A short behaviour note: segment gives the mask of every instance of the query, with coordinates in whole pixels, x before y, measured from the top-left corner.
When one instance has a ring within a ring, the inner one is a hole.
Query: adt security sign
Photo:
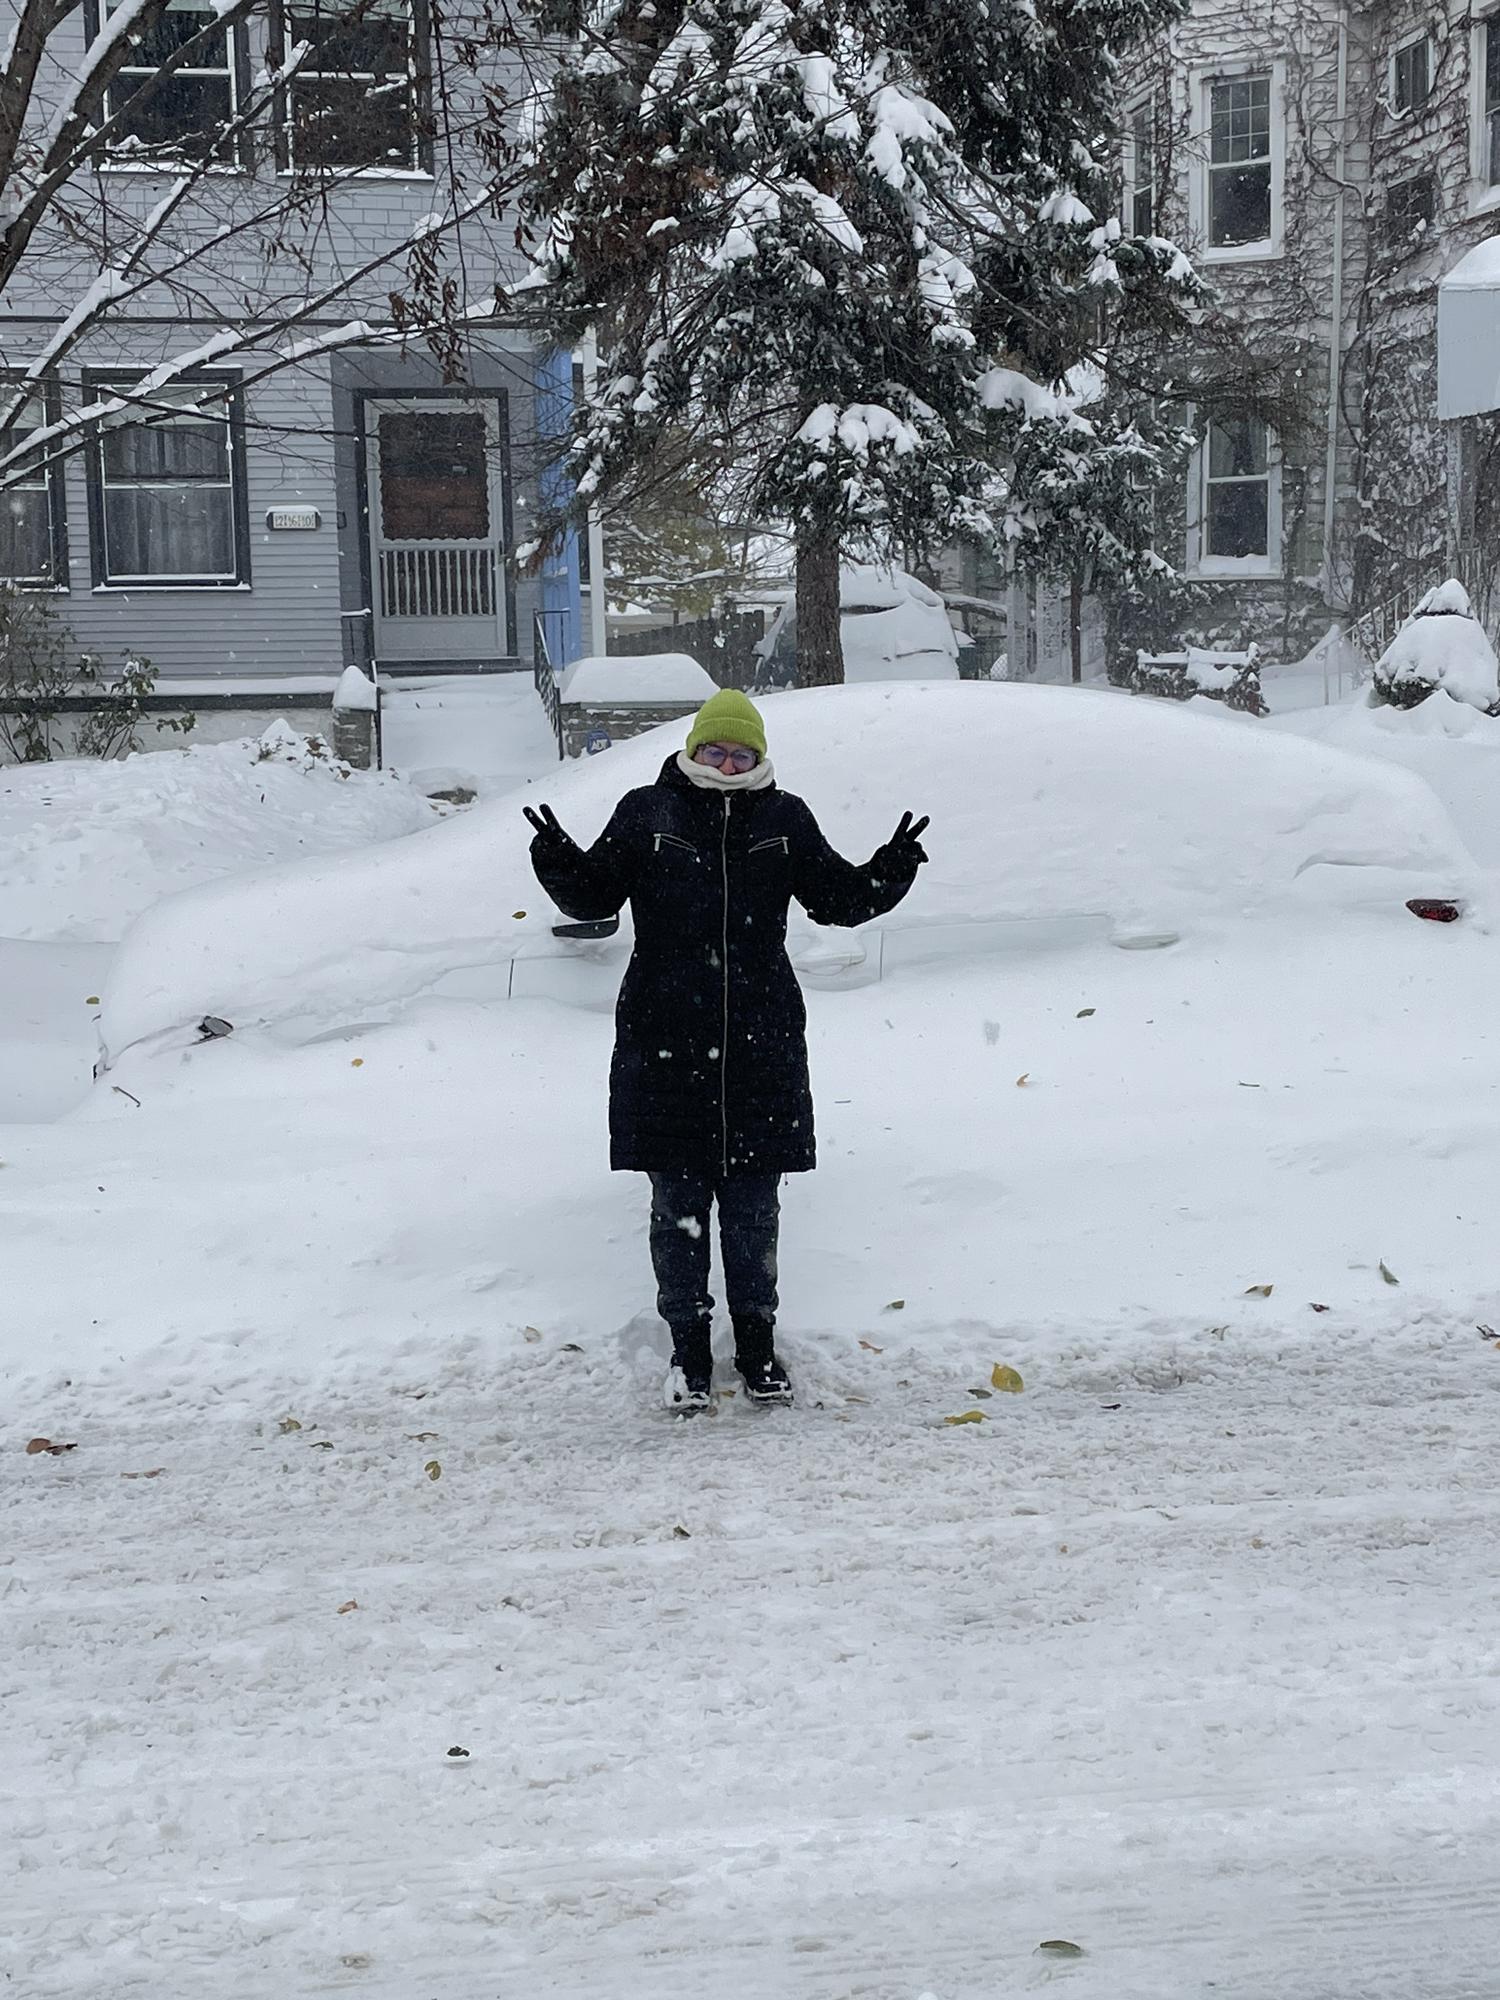
[[[612,747],[612,739],[608,731],[602,728],[595,728],[586,735],[584,747],[587,755],[596,755]]]

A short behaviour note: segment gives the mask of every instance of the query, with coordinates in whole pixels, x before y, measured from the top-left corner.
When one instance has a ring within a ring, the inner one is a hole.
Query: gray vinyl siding
[[[114,662],[125,648],[148,656],[163,677],[331,676],[369,655],[363,503],[353,429],[355,386],[397,395],[439,384],[436,365],[418,340],[406,350],[348,349],[277,375],[244,391],[248,578],[246,587],[97,587],[92,557],[87,453],[71,456],[64,468],[68,587],[53,598],[78,648]],[[194,320],[182,318],[179,298],[163,289],[131,299],[121,318],[69,355],[60,371],[63,405],[78,405],[81,369],[142,370],[190,351],[224,325],[273,327],[338,278],[390,246],[399,253],[361,286],[270,345],[313,338],[363,316],[385,320],[389,293],[405,283],[405,245],[421,220],[446,201],[445,188],[430,176],[377,173],[331,183],[269,257],[251,240],[233,239],[193,273]],[[55,227],[40,231],[0,310],[0,367],[23,367],[94,274],[80,267],[78,247]],[[528,535],[535,504],[534,399],[535,344],[526,336],[486,329],[470,342],[467,365],[475,387],[506,390],[516,540]],[[264,144],[253,169],[205,175],[172,223],[173,243],[207,242],[273,192],[275,161]],[[482,304],[517,266],[513,218],[475,217],[444,257],[465,298]],[[125,241],[172,184],[171,173],[149,170],[81,176],[68,194],[85,212],[108,208],[108,238]],[[81,11],[53,36],[47,55],[56,89],[75,71],[84,42]],[[529,665],[536,589],[531,579],[512,575],[514,656]],[[269,530],[268,510],[289,505],[317,508],[322,524],[314,531]],[[249,22],[249,73],[264,64],[266,21]],[[264,362],[249,353],[212,364],[214,371],[252,372]],[[0,0],[0,30],[14,21],[16,0]],[[33,110],[43,115],[48,93],[44,75]],[[448,21],[450,35],[462,30],[462,7]]]

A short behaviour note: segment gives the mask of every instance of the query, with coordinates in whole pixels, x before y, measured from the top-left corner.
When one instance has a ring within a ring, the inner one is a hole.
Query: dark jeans
[[[707,1337],[714,1302],[709,1292],[711,1210],[718,1201],[720,1245],[727,1302],[739,1337],[742,1326],[768,1340],[778,1304],[776,1284],[779,1211],[779,1175],[761,1174],[715,1178],[653,1173],[650,1242],[658,1289],[658,1309],[672,1331],[675,1344]]]

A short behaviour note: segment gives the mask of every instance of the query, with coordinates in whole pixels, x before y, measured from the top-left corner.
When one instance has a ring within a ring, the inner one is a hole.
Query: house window
[[[1214,248],[1241,247],[1271,239],[1273,233],[1271,76],[1259,75],[1211,82],[1209,92],[1208,238]]]
[[[1431,88],[1431,45],[1425,35],[1397,50],[1392,58],[1390,88],[1392,109],[1399,115],[1417,112],[1425,103]]]
[[[1268,426],[1252,418],[1215,418],[1209,424],[1202,457],[1203,479],[1201,555],[1206,566],[1223,564],[1269,566],[1273,551],[1273,467]]]
[[[26,471],[19,477],[6,472],[0,494],[0,581],[41,587],[65,587],[67,579],[64,515],[63,469],[60,462],[40,471]],[[42,395],[30,397],[0,436],[0,458],[10,459],[44,425],[58,416],[54,387]],[[0,409],[9,407],[10,393],[0,385]]]
[[[1430,173],[1422,173],[1392,187],[1387,192],[1385,214],[1385,235],[1388,246],[1395,249],[1408,248],[1424,237],[1434,222],[1436,209],[1436,178]]]
[[[118,121],[109,145],[112,164],[149,163],[163,158],[210,161],[223,165],[239,165],[238,139],[224,135],[238,109],[244,58],[243,34],[219,24],[222,10],[200,0],[168,0],[164,10],[140,38],[106,93],[105,115]],[[166,77],[159,75],[162,66],[185,50],[185,60]],[[96,0],[86,27],[91,39],[100,26]]]
[[[90,455],[90,498],[95,586],[123,585],[220,587],[248,581],[244,447],[238,392],[227,378],[201,378],[150,393],[148,420],[106,419],[95,432]],[[204,380],[219,379],[225,386],[212,400],[202,401]],[[91,392],[103,398],[120,387],[92,380]]]
[[[1482,90],[1483,94],[1483,132],[1482,177],[1490,185],[1500,184],[1500,17],[1493,17],[1482,24],[1483,48]]]
[[[430,164],[425,99],[426,16],[420,0],[312,0],[312,4],[281,0],[280,34],[284,45],[306,44],[310,51],[287,88],[285,110],[285,167],[301,172],[424,172]]]
[[[1155,233],[1155,191],[1156,173],[1155,106],[1150,100],[1130,111],[1125,158],[1126,227],[1132,235],[1149,236]]]

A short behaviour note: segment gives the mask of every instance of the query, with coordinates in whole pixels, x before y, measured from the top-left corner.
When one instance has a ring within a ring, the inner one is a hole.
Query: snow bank
[[[770,746],[782,783],[808,798],[837,848],[861,859],[890,834],[903,808],[935,816],[917,889],[881,926],[914,956],[928,934],[976,924],[1089,916],[1125,934],[1175,932],[1293,898],[1318,869],[1345,896],[1383,870],[1408,879],[1407,893],[1457,893],[1471,866],[1442,808],[1421,781],[1366,759],[1103,692],[971,683],[793,691],[764,698]],[[112,1053],[213,1013],[244,1023],[364,1019],[462,974],[476,993],[496,991],[495,968],[561,950],[550,934],[556,914],[532,878],[519,795],[434,826],[417,838],[189,891],[149,911],[125,941],[106,995],[103,1038]],[[593,840],[624,790],[651,781],[684,732],[674,723],[560,771],[543,795],[577,839]],[[848,933],[817,933],[826,949],[848,949]]]
[[[435,812],[429,803],[392,775],[355,773],[309,751],[307,741],[279,722],[261,738],[156,752],[107,763],[84,759],[0,770],[0,937],[96,941],[117,939],[140,913],[164,895],[231,873],[362,847],[430,825]]]
[[[1500,719],[1437,693],[1409,710],[1369,703],[1366,690],[1358,689],[1342,702],[1274,714],[1265,725],[1403,768],[1425,781],[1442,800],[1471,854],[1486,868],[1500,868],[1500,819],[1495,803],[1500,783]]]
[[[668,652],[637,656],[585,656],[568,667],[560,689],[562,702],[607,705],[689,703],[701,704],[717,692],[717,684],[693,657],[684,653]]]

